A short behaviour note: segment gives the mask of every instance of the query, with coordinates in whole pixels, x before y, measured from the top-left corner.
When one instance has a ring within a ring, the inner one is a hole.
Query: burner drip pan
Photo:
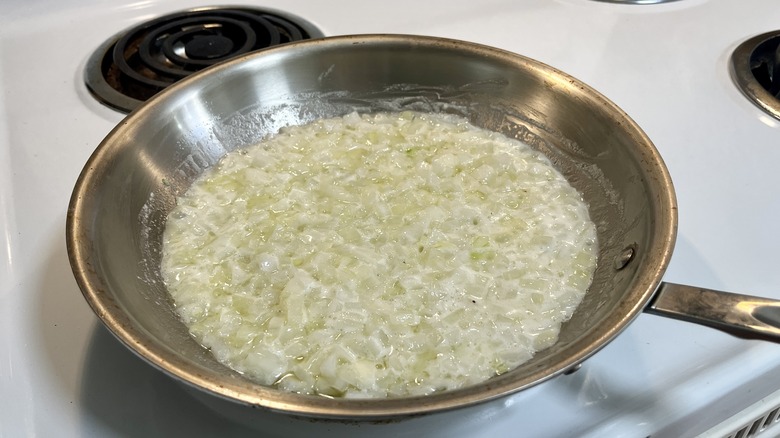
[[[124,112],[130,112],[152,96],[181,79],[210,66],[249,52],[289,42],[322,37],[322,32],[308,22],[298,17],[272,10],[238,7],[213,7],[196,9],[169,14],[141,24],[114,36],[93,53],[88,62],[85,74],[85,82],[92,95],[106,105]]]
[[[756,36],[739,45],[732,55],[731,60],[731,73],[734,80],[744,95],[764,111],[780,121],[780,31],[775,31]]]

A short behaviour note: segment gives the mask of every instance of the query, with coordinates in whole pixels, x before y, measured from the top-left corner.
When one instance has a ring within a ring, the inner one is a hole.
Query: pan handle
[[[671,283],[662,282],[649,304],[644,310],[645,312],[710,326],[742,338],[767,340],[780,343],[780,301]]]

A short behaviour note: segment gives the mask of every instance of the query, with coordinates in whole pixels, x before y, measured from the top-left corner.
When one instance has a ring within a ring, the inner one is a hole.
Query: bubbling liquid
[[[259,144],[230,153],[195,182],[169,215],[164,234],[162,274],[180,316],[195,338],[220,361],[256,381],[291,391],[337,397],[379,398],[427,394],[474,384],[516,367],[556,342],[561,324],[570,318],[591,283],[597,260],[596,231],[581,196],[542,154],[515,140],[476,127],[455,116],[406,112],[344,116],[286,129]]]

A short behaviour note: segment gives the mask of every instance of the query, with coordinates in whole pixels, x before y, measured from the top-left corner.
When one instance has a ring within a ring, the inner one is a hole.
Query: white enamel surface
[[[301,1],[267,1],[262,5],[298,14],[319,26],[328,35],[355,33],[412,33],[457,38],[495,46],[538,59],[585,81],[619,105],[641,125],[662,153],[675,183],[680,207],[679,238],[666,280],[780,299],[780,227],[779,165],[780,161],[780,124],[746,101],[733,85],[726,67],[731,51],[746,38],[780,28],[780,11],[775,0],[732,1],[684,0],[661,5],[629,6],[580,0],[468,1],[321,2]],[[27,2],[16,0],[4,3],[0,31],[0,437],[165,436],[258,436],[257,431],[214,414],[181,386],[132,355],[103,329],[82,298],[70,272],[63,238],[66,210],[72,186],[89,154],[123,116],[94,102],[81,81],[87,57],[110,36],[134,24],[173,11],[207,5],[193,1],[87,2],[80,0]],[[484,437],[507,436],[673,437],[694,435],[780,388],[780,345],[736,339],[711,329],[643,314],[619,337],[572,375],[561,377],[475,411],[450,413],[391,426],[341,427],[304,423],[297,430],[314,434]],[[259,436],[291,435],[288,419],[271,418],[262,423]]]

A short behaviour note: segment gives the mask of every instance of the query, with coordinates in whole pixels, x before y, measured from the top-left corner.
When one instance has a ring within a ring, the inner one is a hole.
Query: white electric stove
[[[169,13],[216,4],[197,0],[102,0],[6,0],[0,8],[0,437],[336,436],[547,437],[589,437],[780,436],[780,344],[743,340],[706,327],[645,314],[573,374],[562,376],[485,406],[390,424],[336,425],[269,415],[252,419],[227,415],[130,353],[103,328],[84,301],[70,271],[65,245],[65,217],[71,190],[88,156],[124,114],[94,99],[83,79],[93,52],[119,32]],[[763,32],[780,30],[780,4],[775,0],[683,0],[660,4],[633,5],[585,0],[394,1],[390,2],[277,0],[252,3],[236,0],[230,6],[269,8],[301,17],[327,35],[363,33],[405,33],[447,37],[491,45],[537,59],[585,81],[624,109],[647,133],[664,157],[675,184],[679,203],[679,238],[665,280],[780,299],[780,121],[745,99],[729,73],[730,54],[743,42]]]

